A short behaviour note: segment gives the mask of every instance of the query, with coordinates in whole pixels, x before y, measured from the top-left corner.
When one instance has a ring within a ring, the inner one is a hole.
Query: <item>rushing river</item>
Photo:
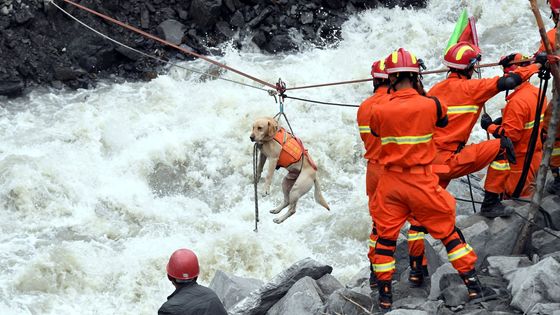
[[[188,247],[198,254],[202,268],[200,282],[208,284],[218,269],[238,275],[267,280],[294,262],[308,256],[334,266],[333,274],[344,282],[367,264],[367,241],[370,224],[365,193],[365,163],[355,119],[357,109],[318,105],[286,100],[285,111],[295,132],[304,142],[318,164],[324,195],[332,209],[329,213],[313,201],[311,192],[300,200],[297,213],[279,226],[267,211],[281,202],[281,180],[285,170],[276,171],[271,196],[260,197],[261,220],[258,233],[253,232],[254,208],[252,177],[252,144],[248,138],[253,118],[277,114],[279,107],[266,92],[218,80],[199,80],[201,76],[173,67],[167,74],[147,83],[102,83],[94,90],[64,91],[36,90],[22,98],[2,101],[0,111],[0,314],[153,314],[173,289],[165,274],[165,265],[170,254],[177,248]],[[405,47],[424,59],[429,69],[441,68],[442,52],[463,6],[477,17],[484,62],[496,62],[501,55],[513,52],[533,53],[540,38],[527,0],[480,0],[458,1],[432,0],[427,9],[420,10],[382,9],[363,12],[352,17],[344,24],[340,44],[321,50],[301,42],[302,53],[271,56],[247,48],[242,51],[230,49],[219,60],[269,82],[276,82],[280,76],[290,86],[369,77],[371,61],[385,56],[394,48]],[[293,91],[292,96],[335,102],[358,104],[372,92],[370,83]],[[504,102],[501,94],[489,103],[489,112],[495,116]],[[468,196],[465,186],[457,182],[450,187],[454,195]],[[552,24],[546,4],[541,0],[542,12],[548,27]],[[209,69],[205,62],[195,61],[183,65],[205,70]],[[424,78],[428,88],[444,75],[431,75]],[[471,141],[482,141],[487,136],[477,127]],[[459,204],[462,215],[473,212],[469,204]],[[496,68],[483,71],[483,76],[497,75],[501,72]],[[228,72],[225,77],[251,82]]]

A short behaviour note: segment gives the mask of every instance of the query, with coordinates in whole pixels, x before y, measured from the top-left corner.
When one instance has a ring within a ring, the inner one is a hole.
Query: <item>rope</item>
[[[255,210],[255,225],[254,232],[258,232],[259,213],[258,202],[258,192],[257,188],[258,184],[258,176],[257,172],[259,159],[258,154],[258,144],[256,143],[254,144],[253,157],[253,168],[254,184],[254,188]]]
[[[108,16],[86,7],[76,3],[69,0],[61,0],[80,9],[95,15],[115,24],[158,42],[164,45],[172,47],[182,52],[195,57],[206,61],[220,67],[233,72],[250,79],[258,83],[262,84],[271,88],[276,89],[276,86],[272,84],[257,78],[241,71],[228,66],[212,59],[176,45],[139,29],[117,20]],[[51,4],[55,4],[53,0],[49,0]]]
[[[333,103],[307,99],[289,96],[288,95],[284,95],[284,98],[287,98],[301,101],[310,103],[314,103],[318,104],[334,106],[347,107],[359,107],[359,105],[351,104]]]

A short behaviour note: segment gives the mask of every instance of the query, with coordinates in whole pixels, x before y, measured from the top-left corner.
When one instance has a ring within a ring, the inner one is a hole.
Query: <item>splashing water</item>
[[[177,248],[189,247],[199,255],[201,266],[201,283],[208,284],[217,269],[245,276],[268,279],[299,259],[309,256],[332,265],[334,275],[344,282],[367,264],[367,241],[370,225],[365,189],[365,164],[355,119],[356,109],[314,105],[288,100],[285,109],[296,134],[301,137],[318,164],[324,195],[333,211],[327,212],[314,202],[311,193],[301,199],[296,214],[281,225],[272,224],[273,215],[266,212],[282,200],[280,184],[285,171],[275,173],[271,196],[260,199],[261,219],[258,233],[253,233],[252,147],[248,137],[253,118],[273,115],[279,110],[273,99],[264,92],[221,81],[201,81],[195,76],[178,69],[170,69],[169,73],[147,83],[102,84],[94,90],[71,92],[36,90],[24,98],[7,101],[0,108],[0,224],[0,314],[153,314],[173,289],[165,275],[165,265],[170,254]],[[532,14],[525,0],[499,1],[453,1],[433,0],[425,10],[380,9],[367,11],[351,17],[343,26],[342,41],[335,47],[324,49],[303,46],[305,52],[267,57],[248,48],[242,51],[230,50],[219,60],[273,83],[280,77],[291,86],[368,77],[371,63],[399,47],[405,47],[424,59],[430,69],[441,68],[441,55],[461,8],[466,6],[476,17],[485,62],[496,62],[501,55],[517,51],[529,54],[537,49],[539,37]],[[294,91],[290,95],[328,101],[358,104],[371,93],[371,85],[364,84]],[[489,113],[496,115],[504,102],[501,95],[488,104]],[[427,88],[442,79],[443,74],[425,77]],[[478,141],[485,139],[483,131],[476,129],[471,140]],[[455,183],[450,189],[457,194],[464,194],[464,187]],[[500,74],[499,69],[490,69],[483,72],[484,77]],[[187,65],[200,68],[208,66],[196,60]],[[469,205],[461,205],[469,213]]]

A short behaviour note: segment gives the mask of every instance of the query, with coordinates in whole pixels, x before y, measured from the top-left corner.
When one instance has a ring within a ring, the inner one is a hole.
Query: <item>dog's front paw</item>
[[[279,224],[283,222],[283,221],[278,218],[274,218],[273,221],[274,223]]]

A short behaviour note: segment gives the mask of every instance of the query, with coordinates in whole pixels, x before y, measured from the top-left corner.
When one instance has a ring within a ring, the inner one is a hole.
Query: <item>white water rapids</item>
[[[199,76],[172,68],[169,73],[147,83],[100,84],[97,89],[66,92],[37,90],[22,98],[2,101],[0,111],[0,314],[154,314],[173,289],[165,274],[166,260],[175,249],[188,246],[198,254],[201,266],[201,283],[208,284],[217,269],[236,274],[267,280],[296,261],[308,256],[334,266],[333,274],[344,282],[367,264],[367,242],[370,224],[365,193],[365,163],[362,157],[363,148],[355,121],[356,109],[315,105],[287,99],[285,110],[295,132],[303,140],[319,167],[324,196],[333,210],[328,212],[313,201],[312,192],[301,198],[296,214],[281,225],[274,224],[268,210],[277,205],[282,199],[280,184],[285,170],[276,171],[271,196],[260,199],[261,219],[258,233],[253,232],[252,144],[248,138],[253,118],[275,115],[279,108],[265,92],[238,86],[221,80],[198,81]],[[481,0],[459,1],[432,0],[427,9],[420,10],[382,9],[367,11],[351,17],[343,26],[342,39],[337,47],[318,49],[302,43],[303,53],[269,56],[247,49],[243,51],[229,50],[219,60],[269,82],[276,82],[279,76],[291,86],[364,78],[368,78],[372,61],[385,56],[396,48],[403,46],[425,60],[429,69],[441,68],[441,55],[463,6],[477,17],[484,62],[496,62],[500,56],[513,52],[534,53],[540,38],[527,0]],[[290,95],[326,101],[358,104],[371,93],[371,84],[361,84],[296,91]],[[489,103],[489,111],[495,117],[504,102],[502,94]],[[464,185],[455,184],[450,188],[455,195],[468,196]],[[429,75],[424,79],[428,88],[444,75]],[[481,141],[487,136],[477,127],[472,140]],[[547,26],[551,26],[545,2],[541,7]],[[483,70],[484,77],[499,74],[499,69]],[[464,214],[472,212],[469,204],[459,203]],[[207,68],[199,61],[185,64],[198,68]],[[226,77],[238,79],[232,72]]]

